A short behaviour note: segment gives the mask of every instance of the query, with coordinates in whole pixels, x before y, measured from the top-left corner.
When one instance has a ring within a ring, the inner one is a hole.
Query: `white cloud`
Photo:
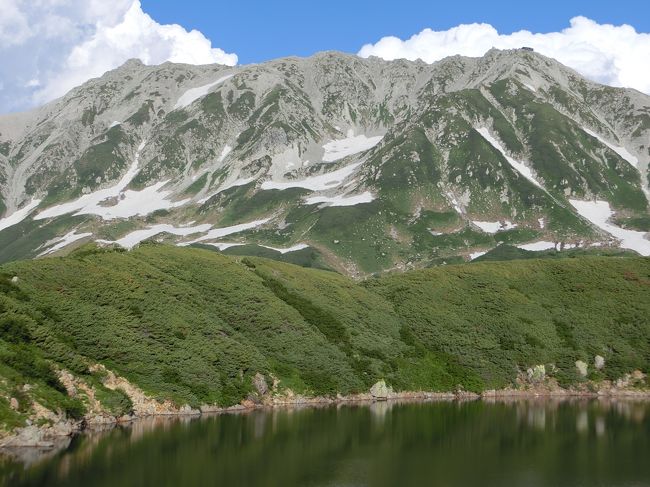
[[[406,40],[395,37],[385,37],[374,44],[364,45],[358,54],[363,57],[376,56],[389,60],[401,58],[413,60],[418,59],[431,63],[451,55],[481,56],[491,48],[506,49],[528,46],[545,55],[554,58],[591,79],[609,85],[635,88],[650,94],[650,33],[637,33],[634,28],[628,25],[617,26],[597,23],[582,16],[571,19],[570,26],[562,31],[542,34],[520,31],[510,34],[501,34],[489,24],[476,24],[460,25],[445,31],[426,29]]]
[[[167,61],[195,64],[217,63],[231,65],[237,64],[237,56],[213,47],[210,40],[196,30],[188,31],[178,25],[160,25],[143,11],[139,0],[0,0],[0,65],[11,66],[12,70],[3,70],[0,79],[6,87],[0,95],[0,112],[28,108],[54,99],[87,80],[117,67],[130,58],[138,58],[147,64],[157,64]]]

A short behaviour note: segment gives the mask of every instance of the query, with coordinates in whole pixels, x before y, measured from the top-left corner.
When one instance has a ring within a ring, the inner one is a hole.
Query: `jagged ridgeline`
[[[76,417],[102,410],[114,415],[127,414],[134,405],[124,393],[138,387],[150,400],[192,406],[237,404],[255,391],[252,378],[260,374],[277,394],[287,390],[309,395],[365,392],[381,378],[398,391],[486,390],[514,385],[523,372],[545,368],[547,375],[564,387],[621,378],[635,370],[648,371],[650,352],[650,260],[638,257],[529,260],[438,267],[369,279],[361,283],[339,274],[253,257],[233,258],[210,251],[147,243],[130,252],[83,246],[66,257],[15,262],[0,267],[0,423],[6,428],[24,424],[26,418],[48,418],[35,404]],[[68,395],[66,384],[77,384],[73,398]],[[577,361],[584,363],[584,371],[576,367]]]
[[[270,256],[335,269],[353,275],[472,259],[505,244],[527,252],[617,246],[649,256],[648,165],[650,158],[650,97],[636,91],[596,85],[553,60],[527,50],[491,51],[481,58],[452,57],[430,65],[421,62],[370,60],[338,53],[322,53],[309,58],[286,58],[261,64],[235,67],[167,64],[152,67],[133,60],[34,112],[0,116],[0,241],[0,261],[66,252],[89,239],[130,248],[147,239],[165,240],[180,245],[203,245],[229,253]]]

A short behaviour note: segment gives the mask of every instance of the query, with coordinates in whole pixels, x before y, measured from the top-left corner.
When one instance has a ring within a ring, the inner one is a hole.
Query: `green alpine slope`
[[[0,420],[6,427],[21,424],[31,415],[34,401],[52,410],[65,410],[69,416],[82,416],[89,405],[83,395],[68,397],[55,372],[64,368],[93,388],[97,399],[114,415],[129,412],[129,401],[122,391],[105,388],[102,374],[88,369],[97,362],[141,388],[148,396],[182,405],[216,404],[226,406],[238,403],[254,390],[251,378],[257,373],[279,379],[279,388],[310,394],[346,394],[365,391],[381,377],[397,390],[449,391],[460,387],[475,391],[512,385],[519,371],[542,364],[558,366],[553,374],[563,385],[582,381],[574,366],[577,359],[589,364],[589,379],[615,379],[635,369],[648,371],[650,363],[650,259],[631,257],[592,257],[465,264],[397,274],[359,282],[336,273],[253,257],[235,258],[207,250],[148,244],[129,252],[84,246],[67,257],[15,262],[0,267]],[[594,355],[604,356],[606,365],[600,372],[593,368]],[[18,399],[19,409],[10,408],[10,398]]]

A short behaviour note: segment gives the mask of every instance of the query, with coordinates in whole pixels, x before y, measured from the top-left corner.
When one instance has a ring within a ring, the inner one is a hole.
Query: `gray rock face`
[[[588,374],[588,364],[581,360],[579,360],[574,363],[578,372],[581,377],[586,377]]]
[[[381,379],[374,384],[370,389],[370,393],[373,398],[377,400],[384,400],[390,397],[394,393],[391,387],[387,386],[384,379]]]
[[[597,370],[601,370],[603,369],[605,365],[605,361],[604,357],[600,356],[601,355],[596,355],[594,359],[594,365]]]
[[[516,226],[536,240],[571,245],[594,242],[617,245],[615,238],[579,217],[568,199],[603,200],[626,217],[648,215],[647,184],[650,97],[632,90],[609,88],[590,82],[553,60],[529,51],[491,51],[481,58],[451,57],[436,63],[379,60],[328,52],[305,58],[287,58],[256,65],[232,67],[129,63],[71,91],[64,97],[32,112],[0,116],[0,261],[65,251],[86,240],[107,241],[120,221],[129,220],[130,231],[118,233],[118,244],[131,247],[141,238],[154,237],[185,244],[200,238],[205,243],[237,242],[292,249],[307,245],[331,266],[358,276],[391,268],[423,265],[496,247],[502,233]],[[336,242],[356,242],[354,252]],[[139,229],[151,230],[139,238],[129,233]],[[514,234],[513,244],[531,244]]]
[[[252,380],[253,380],[253,384],[257,392],[261,397],[267,394],[269,390],[265,377],[261,373],[256,373]]]

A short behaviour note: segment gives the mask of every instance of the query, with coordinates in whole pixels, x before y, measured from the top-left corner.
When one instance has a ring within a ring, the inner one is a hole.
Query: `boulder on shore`
[[[387,386],[384,379],[381,379],[374,384],[370,389],[370,393],[374,400],[385,400],[394,393],[391,387]]]

